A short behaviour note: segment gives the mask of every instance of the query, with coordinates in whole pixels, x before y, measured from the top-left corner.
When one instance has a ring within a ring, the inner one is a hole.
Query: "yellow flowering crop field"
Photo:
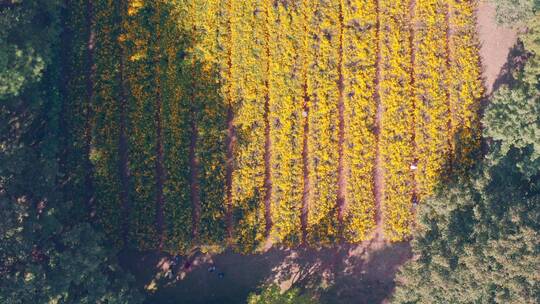
[[[74,35],[69,60],[74,67],[90,65],[94,76],[89,80],[73,77],[69,85],[71,127],[75,136],[89,140],[99,222],[121,243],[143,250],[157,249],[182,254],[196,247],[212,250],[230,247],[241,252],[257,252],[271,245],[325,247],[341,242],[358,243],[377,237],[394,242],[410,238],[416,209],[451,173],[471,165],[480,145],[480,101],[484,95],[476,30],[476,0],[93,0],[93,19],[88,22],[80,12],[86,1],[76,0],[68,3],[73,12],[67,20],[80,35]],[[83,51],[91,37],[95,50],[91,57]],[[90,85],[94,95],[84,94]]]

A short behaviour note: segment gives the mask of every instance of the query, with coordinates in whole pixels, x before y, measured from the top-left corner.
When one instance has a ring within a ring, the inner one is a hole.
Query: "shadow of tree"
[[[229,251],[214,256],[200,253],[190,259],[189,270],[185,271],[187,258],[183,257],[179,263],[174,266],[173,276],[168,278],[167,273],[171,268],[172,256],[154,253],[123,252],[123,262],[132,266],[140,286],[145,288],[151,294],[147,303],[243,303],[249,294],[264,284],[275,283],[283,288],[296,287],[308,289],[321,299],[321,303],[380,303],[390,295],[394,287],[394,280],[397,268],[411,257],[411,251],[408,243],[378,243],[373,241],[357,245],[342,245],[324,249],[301,248],[294,249],[282,248],[272,248],[265,253],[245,255]],[[209,271],[211,266],[216,266],[215,271]]]
[[[313,291],[320,297],[322,303],[379,303],[390,295],[394,287],[394,279],[397,269],[412,256],[408,242],[396,243],[379,243],[372,241],[359,245],[344,245],[316,250],[312,249],[301,250],[290,255],[280,264],[273,275],[274,281],[286,288],[294,286]]]
[[[507,56],[506,62],[501,69],[492,87],[492,91],[490,92],[495,92],[501,85],[506,84],[511,85],[515,81],[514,77],[513,72],[523,67],[527,60],[529,56],[525,50],[522,42],[518,40],[518,41],[510,50]]]
[[[335,280],[331,286],[322,292],[321,299],[323,303],[380,303],[391,295],[395,286],[395,276],[398,269],[404,263],[411,258],[412,254],[408,241],[403,243],[386,244],[372,252],[367,252],[362,256],[354,256],[346,260],[346,267],[342,272]]]
[[[287,250],[272,249],[264,254],[243,255],[230,250],[213,256],[208,254],[199,254],[190,260],[189,271],[185,269],[187,257],[182,257],[179,264],[174,266],[173,277],[167,277],[168,268],[174,257],[154,252],[141,253],[133,252],[124,252],[122,261],[130,266],[136,277],[138,285],[149,293],[147,303],[191,303],[195,304],[212,303],[243,303],[250,292],[255,291],[262,283],[266,282],[273,269],[287,256]],[[215,271],[209,272],[210,266],[216,266]]]
[[[157,130],[157,99],[161,99],[160,117],[163,157],[163,215],[166,240],[164,250],[186,254],[194,246],[199,246],[202,239],[206,245],[224,246],[225,225],[223,204],[225,176],[225,138],[227,107],[220,95],[219,71],[216,63],[205,59],[195,44],[201,41],[201,29],[189,28],[179,20],[187,20],[186,11],[172,1],[164,0],[155,2],[145,2],[144,6],[129,13],[114,5],[114,13],[102,13],[113,8],[104,4],[99,6],[96,23],[97,39],[97,96],[95,102],[96,120],[94,136],[96,154],[101,157],[93,163],[97,169],[96,179],[98,212],[108,233],[119,242],[122,223],[127,222],[129,233],[128,246],[145,250],[153,250],[159,237],[156,230],[156,197],[158,192],[156,163],[158,139]],[[124,43],[125,76],[127,80],[127,132],[129,172],[129,189],[121,189],[118,167],[120,160],[118,144],[119,140],[118,124],[120,113],[120,82],[117,78],[122,43]],[[124,218],[119,203],[119,193],[124,190],[129,194],[129,215]],[[194,224],[192,219],[197,216],[200,220],[196,227],[200,238],[193,238]],[[193,208],[194,195],[200,203],[198,211]],[[112,23],[114,27],[113,35],[108,30]],[[121,29],[118,24],[125,24],[126,29]]]

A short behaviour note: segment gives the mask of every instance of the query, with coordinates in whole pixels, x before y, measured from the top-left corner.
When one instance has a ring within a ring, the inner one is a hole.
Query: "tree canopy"
[[[58,32],[58,14],[60,6],[60,2],[56,0],[40,0],[38,1],[6,1],[0,2],[0,100],[10,96],[17,96],[24,87],[40,79],[51,57],[51,41]]]
[[[299,289],[295,288],[290,289],[282,293],[278,285],[271,284],[273,285],[266,286],[262,289],[261,293],[253,293],[248,296],[247,304],[315,304],[318,303],[308,295],[300,293]]]
[[[540,6],[540,1],[536,0],[491,0],[496,6],[496,19],[499,24],[510,26],[520,26],[527,25],[527,21],[534,16]]]

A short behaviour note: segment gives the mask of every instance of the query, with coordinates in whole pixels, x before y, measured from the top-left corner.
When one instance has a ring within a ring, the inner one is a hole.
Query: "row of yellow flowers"
[[[338,237],[336,199],[337,201],[338,135],[339,118],[338,113],[338,54],[340,41],[338,20],[339,16],[338,5],[334,2],[316,1],[310,4],[312,13],[309,17],[310,36],[309,46],[312,50],[314,59],[308,70],[308,86],[310,97],[309,129],[309,151],[311,191],[311,203],[308,214],[308,239],[310,243],[317,245],[326,245],[334,242]]]
[[[343,54],[345,121],[345,145],[344,150],[349,169],[347,188],[347,206],[344,218],[344,237],[351,242],[357,242],[365,240],[375,224],[375,204],[372,178],[374,167],[376,144],[376,140],[373,128],[375,121],[376,105],[373,101],[375,86],[375,66],[377,54],[375,1],[356,0],[354,1],[341,1],[344,28],[343,35]]]
[[[271,238],[276,242],[285,242],[289,244],[297,244],[301,238],[301,205],[303,189],[302,154],[304,128],[303,124],[304,118],[302,112],[303,99],[302,86],[302,76],[299,67],[304,59],[306,50],[301,49],[302,35],[307,35],[302,29],[300,17],[302,6],[288,8],[282,2],[273,7],[271,1],[266,1],[265,6],[269,18],[266,26],[269,34],[265,43],[269,46],[270,56],[270,83],[270,100],[269,115],[271,148],[272,152],[270,160],[271,164],[272,190],[271,204],[273,228]]]
[[[416,128],[415,132],[417,165],[416,178],[419,199],[425,198],[431,194],[440,179],[447,174],[450,165],[451,145],[453,128],[450,119],[451,115],[449,107],[449,92],[448,81],[450,80],[448,70],[448,62],[450,57],[447,38],[449,34],[446,18],[447,8],[445,1],[435,0],[417,0],[412,21],[414,33],[413,45],[415,49],[415,55],[413,76],[415,80],[414,95]]]
[[[479,53],[479,43],[476,31],[476,11],[478,4],[477,0],[469,0],[465,1],[449,0],[449,23],[452,30],[449,43],[452,59],[450,63],[449,84],[454,136],[453,140],[454,148],[455,169],[463,172],[473,165],[476,152],[480,144],[481,128],[479,119],[480,101],[484,94]]]
[[[234,220],[234,240],[237,246],[243,251],[255,250],[264,241],[265,233],[265,212],[264,199],[265,195],[264,178],[265,123],[264,116],[266,71],[265,67],[268,59],[264,53],[265,43],[264,28],[266,20],[264,7],[254,0],[246,1],[232,1],[223,1],[226,22],[222,31],[223,37],[224,60],[222,72],[225,74],[224,95],[227,104],[231,106],[234,114],[235,140],[233,165],[233,175],[231,188]]]
[[[412,218],[411,207],[412,190],[414,185],[410,166],[413,162],[412,128],[411,69],[411,52],[409,22],[409,0],[379,0],[379,10],[380,26],[379,30],[381,59],[380,66],[380,97],[383,109],[380,142],[380,151],[383,163],[384,185],[384,197],[382,214],[385,238],[392,241],[398,241],[410,235],[410,226]]]

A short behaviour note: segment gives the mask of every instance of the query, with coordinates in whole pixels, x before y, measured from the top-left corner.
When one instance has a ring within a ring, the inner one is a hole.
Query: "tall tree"
[[[0,100],[13,96],[19,95],[23,88],[40,79],[48,59],[50,51],[47,42],[53,32],[51,32],[53,19],[48,18],[50,11],[58,5],[57,1],[0,1]]]
[[[500,24],[508,26],[522,26],[528,24],[527,20],[534,16],[535,12],[537,12],[540,8],[540,1],[536,0],[492,0],[496,7],[496,21]]]

